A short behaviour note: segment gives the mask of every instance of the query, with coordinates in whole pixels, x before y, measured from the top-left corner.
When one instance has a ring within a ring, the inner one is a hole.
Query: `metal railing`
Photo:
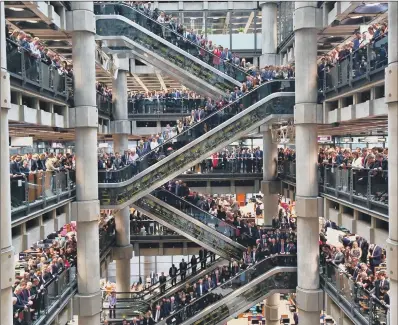
[[[65,199],[70,198],[74,195],[75,189],[75,170],[64,170],[62,171],[40,171],[35,173],[14,175],[10,177],[11,199],[11,206],[12,220],[14,221],[32,213],[43,209],[51,204],[55,204]]]
[[[318,180],[320,192],[326,194],[334,196],[348,201],[355,204],[358,204],[371,210],[385,214],[388,214],[388,171],[384,170],[349,167],[345,167],[334,164],[323,164],[318,167]],[[279,166],[279,174],[282,179],[296,183],[296,161],[282,161]]]
[[[99,115],[104,115],[108,117],[110,117],[112,114],[113,105],[111,99],[103,95],[97,91],[96,96],[96,100],[98,112]]]
[[[329,69],[325,69],[323,79],[323,88],[325,93],[336,91],[340,88],[347,86],[352,87],[354,83],[361,80],[370,81],[375,74],[382,71],[381,77],[384,78],[384,70],[388,64],[388,40],[387,33],[361,48],[351,53],[341,60],[333,67]]]
[[[12,77],[20,80],[22,87],[34,88],[41,93],[45,91],[55,97],[59,97],[67,101],[69,96],[67,84],[71,78],[65,74],[61,73],[59,69],[52,65],[47,63],[41,59],[33,57],[30,52],[8,38],[6,42],[7,64],[7,69],[11,76]]]
[[[347,271],[331,262],[327,262],[321,266],[321,282],[323,282],[323,288],[333,297],[338,300],[339,307],[343,309],[345,313],[351,314],[356,319],[357,323],[365,325],[389,324],[389,308],[385,303],[380,301],[373,293],[357,283]]]

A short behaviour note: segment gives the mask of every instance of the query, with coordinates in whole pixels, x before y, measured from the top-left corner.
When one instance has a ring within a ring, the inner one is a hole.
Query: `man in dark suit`
[[[252,263],[254,264],[259,261],[259,255],[257,251],[257,248],[255,247],[254,246],[251,253],[252,257],[251,255]]]
[[[381,264],[382,256],[382,250],[380,246],[373,244],[372,244],[369,249],[370,254],[369,258],[369,262],[372,272],[375,273],[374,271],[375,267],[377,267]]]
[[[196,288],[196,296],[199,297],[207,293],[206,287],[204,283],[203,284],[203,279],[200,279],[198,284]]]
[[[157,305],[153,311],[152,313],[153,317],[153,319],[155,322],[156,323],[160,321],[160,320],[164,318],[164,315],[163,310],[162,310],[160,305]]]
[[[379,275],[379,279],[375,281],[375,295],[379,300],[390,288],[389,281],[385,279],[385,274],[382,272],[380,272]]]
[[[172,285],[176,285],[176,283],[177,271],[178,271],[174,264],[173,263],[171,268],[170,266],[169,272],[169,276],[172,278],[171,283]]]
[[[206,275],[207,279],[206,277],[205,285],[204,283],[207,292],[211,290],[215,287],[215,285],[211,277]]]
[[[179,268],[180,266],[180,271],[181,281],[184,281],[186,277],[187,268],[187,264],[183,258],[182,261],[180,263]]]
[[[165,292],[166,283],[167,279],[166,281],[166,275],[165,277],[164,272],[162,272],[160,277],[159,278],[160,288],[160,292],[163,293]]]
[[[197,266],[197,259],[195,255],[192,255],[191,260],[192,274],[195,275],[197,271],[196,272]]]
[[[205,259],[204,249],[203,251],[202,247],[199,251],[199,259],[201,263],[201,267],[202,269],[206,268],[206,263],[204,259]]]

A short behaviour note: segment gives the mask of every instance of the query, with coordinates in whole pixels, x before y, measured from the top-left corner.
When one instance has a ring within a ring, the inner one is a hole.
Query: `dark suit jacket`
[[[205,283],[203,283],[202,286],[202,295],[206,294],[207,292],[207,288]],[[197,297],[200,297],[201,296],[200,291],[200,285],[198,284],[196,289],[196,293]]]
[[[385,279],[383,281],[381,280],[376,280],[375,283],[375,294],[378,299],[381,295],[383,293],[389,290],[390,288],[389,281]]]

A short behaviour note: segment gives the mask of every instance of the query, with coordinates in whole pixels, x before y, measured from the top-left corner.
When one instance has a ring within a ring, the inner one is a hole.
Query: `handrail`
[[[221,62],[221,57],[218,57],[209,51],[205,48],[193,42],[184,36],[185,35],[180,34],[166,26],[156,21],[139,10],[125,3],[116,3],[97,4],[97,6],[103,5],[106,6],[114,5],[123,6],[133,10],[137,14],[141,15],[145,17],[145,19],[150,20],[151,24],[155,24],[159,26],[160,30],[166,30],[170,33],[174,34],[176,38],[182,38],[186,44],[187,42],[192,46],[199,48],[199,51],[203,51],[214,59],[215,58]],[[234,68],[235,69],[242,73],[246,76],[251,76],[244,70],[240,68],[242,67],[235,65],[225,61],[222,63],[231,68],[233,72]],[[120,12],[116,14],[118,14],[123,16]],[[143,27],[147,29],[145,25]],[[215,68],[218,70],[220,69]]]

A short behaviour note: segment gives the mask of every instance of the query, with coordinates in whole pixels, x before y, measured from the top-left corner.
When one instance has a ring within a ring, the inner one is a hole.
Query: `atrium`
[[[0,1],[1,106],[0,117],[0,315],[0,325],[278,325],[398,325],[398,2],[346,1],[164,1],[4,1]]]

